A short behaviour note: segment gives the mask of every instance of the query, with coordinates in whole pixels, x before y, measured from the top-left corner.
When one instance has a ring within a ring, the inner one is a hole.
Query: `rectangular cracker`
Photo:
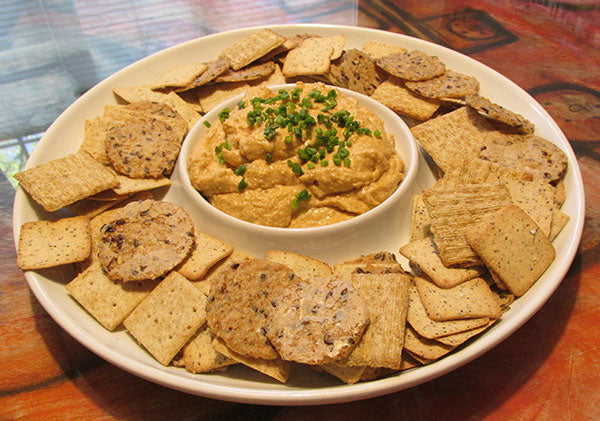
[[[413,195],[413,201],[411,222],[410,235],[410,241],[413,242],[431,236],[430,228],[431,222],[427,209],[422,199],[422,194]]]
[[[300,46],[289,51],[283,66],[282,73],[286,77],[313,75],[320,75],[324,74],[329,70],[330,62],[334,49],[327,39],[314,37],[304,40]]]
[[[333,273],[332,268],[327,263],[305,256],[293,252],[278,250],[270,250],[266,252],[265,258],[270,261],[282,264],[287,266],[298,276],[303,279],[306,279],[317,276],[327,276]]]
[[[175,356],[191,337],[206,321],[206,296],[196,289],[191,282],[177,272],[172,272],[158,284],[158,285],[134,310],[122,323],[136,340],[143,346],[163,365],[168,365]]]
[[[91,249],[91,241],[89,223],[89,219],[83,215],[54,221],[36,221],[24,223],[20,229],[17,258],[17,265],[24,270],[33,270],[52,267],[82,261],[90,255]]]
[[[445,267],[438,252],[432,237],[428,237],[421,240],[411,242],[401,247],[399,251],[404,256],[416,265],[436,283],[440,288],[451,288],[463,282],[481,275],[486,271],[484,267],[462,268]]]
[[[476,224],[511,202],[509,194],[504,184],[486,184],[468,185],[451,188],[436,188],[423,190],[423,199],[431,219],[431,229],[442,260],[445,266],[459,265],[464,267],[469,266],[481,265],[481,260],[468,244],[464,236],[465,229]]]
[[[479,318],[497,318],[501,316],[502,311],[489,287],[483,278],[476,278],[465,282],[455,287],[447,289],[438,288],[433,282],[422,277],[415,277],[414,281],[419,293],[421,300],[429,318],[435,321],[447,321],[460,319]]]
[[[119,185],[113,188],[114,192],[120,195],[124,195],[137,193],[171,185],[170,179],[163,177],[152,179],[134,179],[124,175],[118,174],[116,177],[118,181]]]
[[[142,85],[138,86],[114,88],[112,92],[124,101],[128,103],[143,102],[157,102],[166,95],[161,92],[156,92],[152,90],[151,85]]]
[[[229,82],[227,83],[223,83],[204,86],[197,89],[198,102],[204,111],[207,112],[223,102],[238,95],[245,93],[253,87],[249,82]]]
[[[344,360],[344,364],[351,366],[385,367],[393,369],[399,369],[401,365],[401,357],[404,340],[404,330],[408,305],[408,288],[412,277],[402,274],[384,274],[380,275],[368,274],[351,274],[350,279],[352,284],[366,300],[371,321],[364,333],[360,342],[348,357]]]
[[[457,320],[441,321],[443,322],[435,321],[428,317],[427,313],[421,301],[417,287],[413,283],[409,290],[409,306],[407,316],[407,321],[414,330],[422,336],[429,339],[434,339],[474,329],[488,324],[490,318],[478,318]]]
[[[233,247],[223,241],[195,230],[195,243],[193,249],[186,259],[176,270],[190,280],[195,281],[202,279],[206,273],[212,266],[232,253]]]
[[[401,46],[390,44],[374,41],[368,41],[362,46],[362,51],[370,56],[372,60],[374,60],[391,54],[398,53],[402,53],[408,51]]]
[[[113,206],[121,201],[126,199],[121,199],[114,201],[102,201],[87,199],[83,199],[67,206],[67,208],[76,214],[80,216],[84,216],[90,219],[100,214]]]
[[[345,273],[365,273],[369,274],[406,273],[402,266],[398,263],[394,254],[386,251],[382,251],[371,254],[359,256],[358,258],[353,259],[337,264],[333,265],[333,272],[342,274]]]
[[[113,172],[94,159],[88,152],[80,151],[18,173],[14,176],[26,192],[47,211],[52,212],[72,203],[116,186],[118,182]]]
[[[95,159],[104,165],[110,165],[111,162],[107,155],[105,147],[106,127],[106,120],[99,116],[92,119],[85,120],[84,127],[84,139],[79,149],[87,152]]]
[[[253,62],[271,51],[285,42],[286,38],[269,29],[262,29],[241,40],[238,41],[226,49],[222,51],[220,55],[228,59],[233,70],[237,70]]]
[[[354,384],[361,380],[362,376],[365,371],[367,367],[352,367],[336,363],[330,363],[326,364],[323,364],[318,367],[322,368],[326,372],[332,375],[347,384]]]
[[[474,110],[468,107],[463,107],[411,128],[411,132],[418,141],[444,173],[460,165],[463,159],[472,160],[478,159],[480,149],[484,141],[484,134],[494,128],[487,121]]]
[[[200,329],[183,348],[183,359],[184,365],[187,371],[193,373],[201,373],[219,371],[238,362],[216,351],[211,345],[214,337],[206,324],[205,327]]]
[[[466,184],[471,184],[490,183],[508,180],[530,181],[533,179],[531,174],[521,170],[514,168],[505,167],[495,163],[481,159],[465,159],[456,160],[455,166],[448,170],[436,184],[436,186],[458,186]]]
[[[240,355],[229,349],[221,339],[215,338],[212,343],[213,348],[218,352],[246,366],[273,378],[283,383],[287,382],[292,367],[291,363],[280,359],[266,360],[249,357]]]
[[[552,220],[549,238],[553,241],[563,229],[570,219],[570,216],[563,212],[559,208],[553,209]]]
[[[510,291],[516,296],[522,296],[545,271],[554,259],[555,255],[554,247],[548,237],[522,209],[515,205],[510,205],[503,208],[489,218],[466,230],[465,236],[468,242],[479,255],[486,265],[497,274]]]
[[[555,195],[554,188],[548,183],[542,180],[527,181],[505,180],[505,184],[511,197],[513,203],[521,208],[540,228],[549,237],[552,223],[553,211],[558,208],[554,200]]]
[[[113,331],[158,284],[158,280],[149,280],[124,283],[112,280],[105,275],[99,263],[95,262],[68,284],[66,288],[70,295],[77,301],[99,322],[108,330]]]
[[[390,78],[382,83],[376,88],[371,97],[380,102],[397,113],[422,121],[427,120],[436,112],[440,105],[440,101],[431,99],[425,98],[413,93],[404,86],[403,82],[395,78]]]
[[[171,69],[157,80],[151,87],[153,89],[158,89],[182,87],[189,85],[199,76],[207,70],[207,65],[204,63],[195,63],[193,64],[179,66]]]
[[[435,340],[424,338],[417,333],[409,326],[407,325],[405,339],[405,349],[409,351],[414,358],[423,363],[427,364],[442,357],[452,351],[455,347],[443,344]]]
[[[472,330],[462,332],[438,338],[437,341],[443,344],[456,347],[462,344],[473,337],[478,335],[488,329],[495,321],[494,319],[491,319],[486,325],[472,329]]]

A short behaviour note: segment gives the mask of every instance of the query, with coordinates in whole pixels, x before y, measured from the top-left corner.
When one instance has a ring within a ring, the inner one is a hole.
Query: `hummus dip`
[[[234,217],[261,225],[296,228],[322,226],[346,220],[366,212],[381,203],[395,191],[404,176],[404,163],[396,151],[393,136],[385,132],[383,121],[368,109],[359,105],[356,99],[348,97],[321,83],[307,84],[299,82],[293,90],[276,93],[267,88],[258,88],[248,92],[243,100],[231,109],[222,110],[217,121],[210,126],[206,134],[194,148],[187,163],[191,183],[213,206]]]

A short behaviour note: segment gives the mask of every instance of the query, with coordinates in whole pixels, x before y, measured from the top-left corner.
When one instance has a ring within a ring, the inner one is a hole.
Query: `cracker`
[[[140,179],[131,178],[124,175],[118,174],[117,178],[119,185],[113,188],[114,192],[120,195],[127,195],[172,185],[170,179],[163,177],[147,179],[144,178]]]
[[[389,375],[397,372],[402,369],[391,369],[384,367],[366,367],[365,370],[361,376],[360,381],[370,381],[378,379]]]
[[[330,60],[333,52],[333,48],[327,39],[320,38],[309,38],[302,43],[299,47],[295,48],[288,52],[282,71],[284,76],[289,77],[307,75],[317,75],[326,73],[329,69],[330,65]]]
[[[408,51],[401,46],[379,42],[373,41],[368,41],[362,46],[362,51],[370,56],[373,61],[379,58],[384,57],[391,54],[398,53],[404,53]]]
[[[367,367],[352,367],[334,362],[332,363],[324,364],[320,366],[324,371],[334,376],[342,381],[347,384],[354,384],[361,380],[361,378]]]
[[[456,347],[462,344],[473,337],[478,335],[488,329],[496,320],[491,319],[486,325],[472,329],[471,330],[458,333],[438,338],[436,340],[441,343],[447,345]]]
[[[349,280],[331,276],[329,277],[316,277],[291,283],[278,294],[273,294],[271,304],[273,308],[268,312],[266,335],[283,360],[315,365],[327,363],[345,358],[358,344],[365,329],[369,324],[369,311],[363,295],[357,291]]]
[[[514,295],[519,296],[523,295],[545,271],[554,259],[555,255],[555,250],[547,236],[524,211],[514,204],[505,207],[484,221],[466,231],[465,235],[469,243],[490,269],[497,273],[503,282]]]
[[[464,267],[469,266],[481,265],[481,261],[466,241],[464,233],[467,228],[479,222],[511,202],[510,196],[504,184],[497,183],[495,184],[488,184],[466,185],[461,187],[428,189],[423,191],[423,199],[431,219],[431,229],[442,260],[445,266],[459,265]]]
[[[507,180],[531,181],[533,178],[531,174],[516,168],[510,168],[488,161],[471,157],[471,158],[456,159],[455,165],[444,174],[442,179],[439,179],[435,186],[458,186],[468,184],[490,183]]]
[[[239,354],[227,347],[226,343],[221,338],[215,338],[212,343],[213,348],[218,352],[246,366],[262,373],[283,383],[287,382],[292,367],[291,363],[280,359],[263,359],[255,358]]]
[[[410,235],[410,241],[412,242],[429,237],[431,234],[430,230],[431,222],[427,209],[422,199],[422,194],[413,195],[413,201],[411,222]]]
[[[371,97],[396,112],[421,121],[430,119],[440,106],[439,101],[425,98],[417,95],[406,89],[401,81],[397,79],[392,78],[383,82],[376,88]]]
[[[400,264],[398,263],[394,254],[386,251],[381,251],[379,252],[358,257],[333,266],[333,271],[340,274],[347,273],[378,274],[401,273],[406,273]]]
[[[79,151],[65,157],[25,170],[14,175],[21,186],[31,197],[47,211],[51,212],[104,190],[117,186],[117,180],[112,171],[97,161],[88,153],[84,151]]]
[[[156,92],[151,89],[151,85],[140,85],[141,86],[114,88],[113,93],[123,100],[128,103],[140,102],[144,102],[148,101],[153,102],[159,101],[165,94],[160,92]]]
[[[215,264],[232,253],[233,247],[223,241],[200,232],[195,231],[194,236],[194,244],[190,253],[186,259],[176,270],[188,279],[195,281],[202,279],[208,270]]]
[[[275,66],[275,62],[266,62],[266,63],[250,66],[237,71],[229,70],[218,76],[214,81],[215,83],[230,82],[237,82],[254,80],[269,76],[274,70]]]
[[[375,60],[377,65],[392,75],[405,80],[414,81],[418,81],[427,80],[444,74],[445,70],[445,65],[435,56],[430,56],[418,50],[414,50],[409,52],[402,52],[390,54]]]
[[[24,270],[33,270],[52,267],[85,260],[90,255],[91,249],[91,242],[88,217],[77,216],[53,221],[37,221],[24,223],[20,228],[17,258],[17,265]]]
[[[432,237],[428,237],[423,239],[411,242],[401,247],[399,251],[404,256],[416,265],[436,283],[440,288],[451,288],[465,281],[479,276],[485,272],[485,267],[463,268],[453,268],[444,266]]]
[[[246,259],[252,257],[236,249],[234,249],[231,254],[224,259],[218,262],[210,268],[202,279],[202,282],[196,283],[196,285],[207,283],[211,283],[215,279],[221,276],[221,272],[239,264]]]
[[[175,92],[171,92],[166,95],[161,97],[157,102],[168,105],[174,109],[187,123],[187,129],[189,130],[200,120],[201,116],[199,113],[176,93]]]
[[[107,137],[112,126],[118,125],[129,124],[150,125],[156,121],[159,120],[167,125],[169,131],[172,131],[176,137],[182,139],[188,131],[188,122],[170,105],[163,102],[136,102],[124,105],[105,105],[103,114],[104,118],[108,120],[107,127]],[[164,98],[169,97],[166,94]]]
[[[557,208],[553,208],[552,220],[549,238],[552,242],[556,238],[570,219],[570,216],[563,212]]]
[[[282,36],[269,29],[262,29],[241,40],[238,41],[220,53],[220,55],[228,59],[233,70],[238,70],[244,67],[258,59],[284,43],[287,39]]]
[[[269,343],[267,339],[266,320],[269,312],[273,307],[272,302],[282,288],[297,278],[290,269],[285,266],[262,259],[247,259],[239,263],[233,264],[211,280],[211,286],[210,295],[207,306],[207,321],[212,332],[223,340],[231,350],[242,355],[263,359],[275,359],[279,357],[276,351]]]
[[[409,326],[406,329],[406,333],[404,346],[411,354],[414,357],[420,362],[426,364],[438,359],[452,351],[454,347],[440,343],[434,340],[428,339],[421,336],[417,333]]]
[[[478,93],[479,89],[479,83],[477,79],[471,76],[448,70],[445,73],[437,77],[424,81],[415,82],[407,81],[405,86],[409,89],[425,97],[442,99],[445,98],[463,98],[468,95],[474,95]]]
[[[561,179],[566,172],[568,161],[566,154],[559,148],[547,140],[536,135],[524,136],[509,136],[497,131],[493,131],[487,134],[482,144],[479,156],[483,159],[511,168],[517,168],[532,174],[534,178],[549,182]]]
[[[485,281],[481,278],[475,278],[465,282],[455,287],[447,289],[443,289],[438,287],[432,282],[421,277],[415,277],[415,284],[419,292],[419,295],[429,318],[435,321],[446,321],[459,319],[478,318],[486,317],[491,318],[498,318],[501,314],[501,310],[490,289]]]
[[[207,70],[208,66],[204,63],[195,63],[193,64],[185,65],[176,67],[170,70],[159,78],[152,86],[151,84],[152,89],[174,88],[187,86]]]
[[[503,312],[505,312],[510,308],[510,304],[515,301],[515,297],[512,293],[505,291],[493,291],[495,290],[491,291],[494,293],[494,297],[498,303]]]
[[[366,54],[356,49],[352,49],[344,52],[339,59],[331,63],[331,65],[328,76],[335,85],[345,88],[370,96],[385,78],[378,71],[372,59]]]
[[[143,346],[163,365],[167,366],[179,351],[206,321],[206,314],[204,310],[206,303],[206,297],[202,294],[184,277],[176,272],[170,272],[133,311],[123,322],[124,326],[139,343]]]
[[[521,208],[530,217],[534,220],[534,221],[546,235],[550,235],[553,213],[557,207],[554,201],[554,188],[549,184],[542,180],[536,180],[529,182],[510,180],[505,180],[505,184],[511,197],[513,203]]]
[[[411,132],[418,141],[444,173],[459,165],[463,159],[471,160],[477,158],[484,140],[484,134],[492,129],[491,125],[475,111],[467,107],[462,107],[452,112],[443,115],[411,128]]]
[[[67,208],[77,215],[84,216],[90,219],[100,214],[126,198],[114,201],[99,201],[88,199],[83,199],[74,203],[67,205]]]
[[[99,162],[105,165],[109,165],[110,161],[106,153],[105,148],[106,125],[107,121],[101,117],[96,117],[90,120],[85,120],[84,131],[84,139],[79,149],[87,152],[95,159]]]
[[[200,75],[189,84],[185,86],[175,89],[176,92],[185,91],[199,87],[207,84],[212,81],[217,77],[225,72],[229,69],[230,63],[228,59],[223,57],[220,57],[207,63],[207,69]]]
[[[439,321],[435,321],[428,317],[427,313],[421,301],[417,287],[413,284],[410,288],[409,293],[409,305],[407,315],[407,321],[414,330],[422,336],[429,339],[434,339],[474,329],[488,324],[490,318],[478,318],[457,320]]]
[[[237,361],[226,356],[218,352],[213,348],[212,344],[214,337],[207,326],[204,327],[195,333],[195,334],[183,348],[183,355],[184,365],[187,371],[195,374],[209,372],[220,371],[229,366],[237,363]]]
[[[111,279],[127,281],[154,279],[165,274],[181,262],[189,253],[193,244],[193,222],[185,210],[177,205],[171,203],[146,200],[141,202],[134,202],[112,213],[109,220],[102,225],[99,230],[101,234],[98,249],[98,256],[105,271]]]
[[[289,267],[296,275],[303,279],[307,279],[316,276],[326,276],[332,274],[332,268],[327,263],[305,256],[293,252],[278,250],[270,250],[266,252],[265,257],[267,260],[282,264]]]
[[[65,286],[71,296],[108,330],[112,331],[123,322],[146,296],[156,287],[158,281],[149,280],[132,282],[125,284],[119,281],[112,280],[105,275],[99,263],[95,262],[73,280]]]
[[[204,111],[207,112],[227,100],[241,94],[245,93],[253,87],[250,84],[245,82],[233,82],[229,83],[224,83],[205,86],[197,90],[198,99],[199,103]]]
[[[366,300],[371,321],[360,342],[344,362],[351,366],[384,367],[394,369],[399,369],[401,365],[401,357],[404,340],[404,330],[408,305],[408,292],[411,276],[403,274],[389,274],[381,275],[359,274],[351,274],[350,278],[354,286]]]
[[[515,112],[509,110],[500,105],[493,103],[487,98],[476,95],[469,95],[465,97],[466,104],[473,108],[483,115],[494,120],[504,123],[515,128],[520,132],[526,134],[533,134],[535,127],[531,122],[521,115]]]

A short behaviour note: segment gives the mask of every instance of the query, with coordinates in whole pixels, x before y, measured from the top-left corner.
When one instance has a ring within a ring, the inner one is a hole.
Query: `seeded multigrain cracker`
[[[305,256],[293,252],[278,250],[270,250],[266,252],[265,259],[288,266],[296,275],[303,279],[305,279],[316,276],[326,276],[332,274],[332,268],[327,263]]]
[[[367,41],[362,48],[362,52],[363,52],[370,56],[372,60],[375,60],[388,55],[396,53],[404,53],[408,51],[401,46],[379,42],[373,41]]]
[[[300,46],[289,51],[282,69],[283,75],[287,77],[309,75],[320,75],[324,74],[329,70],[331,57],[333,53],[333,47],[328,41],[321,38],[309,38],[303,42]]]
[[[124,101],[128,103],[141,102],[147,102],[145,101],[155,102],[159,101],[165,94],[161,92],[156,92],[152,90],[151,85],[138,85],[140,86],[122,87],[113,89],[113,93]]]
[[[427,364],[442,357],[452,351],[455,347],[450,345],[446,345],[434,340],[428,339],[423,337],[416,332],[408,325],[406,332],[405,341],[404,345],[405,349],[409,351],[413,357],[423,364]]]
[[[111,214],[110,219],[100,227],[101,234],[98,249],[98,256],[105,271],[111,279],[127,281],[154,279],[166,273],[180,263],[189,253],[193,244],[193,222],[185,210],[177,205],[170,203],[151,200],[131,203]]]
[[[398,113],[421,121],[430,119],[440,106],[440,101],[422,97],[408,90],[401,81],[395,78],[391,78],[377,86],[371,97]]]
[[[206,314],[204,310],[206,303],[206,297],[199,291],[184,277],[176,272],[172,272],[154,288],[123,322],[124,326],[139,343],[143,346],[163,365],[168,365],[175,356],[194,334],[206,321]]]
[[[489,218],[466,230],[465,237],[469,243],[489,268],[494,271],[513,294],[517,296],[523,295],[545,271],[554,259],[555,255],[554,247],[548,237],[522,209],[515,205],[510,205],[503,208]]]
[[[455,161],[456,165],[446,172],[443,177],[436,182],[435,187],[448,186],[460,186],[466,184],[475,184],[486,183],[503,182],[507,180],[526,181],[534,180],[531,174],[516,168],[510,168],[481,159],[464,157]]]
[[[335,85],[340,87],[347,88],[366,95],[371,95],[382,82],[385,78],[383,74],[379,72],[373,61],[367,54],[355,49],[345,51],[339,59],[340,60],[332,61],[328,76]]]
[[[37,221],[24,223],[20,229],[18,249],[17,264],[22,270],[33,270],[52,267],[85,260],[91,252],[91,242],[88,218],[81,216],[66,218],[55,221]]]
[[[357,258],[340,263],[333,266],[334,273],[338,274],[349,273],[386,274],[393,273],[405,273],[405,272],[401,265],[398,263],[394,254],[386,251],[381,251],[379,252],[360,256]]]
[[[570,219],[570,216],[563,212],[556,207],[553,211],[551,228],[549,237],[552,242],[555,239]]]
[[[424,81],[415,82],[407,81],[406,85],[407,88],[425,97],[434,98],[463,98],[468,95],[473,95],[478,93],[479,89],[479,82],[474,77],[447,70],[443,75]]]
[[[238,264],[233,264],[211,280],[211,288],[207,308],[207,319],[209,327],[214,334],[224,340],[229,349],[242,355],[263,359],[278,359],[278,354],[266,337],[267,331],[266,327],[268,314],[276,303],[275,298],[289,282],[294,282],[297,278],[289,268],[280,264],[261,259],[247,259]]]
[[[110,161],[105,150],[106,124],[106,120],[101,117],[96,117],[90,120],[85,120],[84,129],[84,139],[79,149],[87,152],[95,159],[99,162],[105,165],[110,165]]]
[[[291,283],[278,294],[273,296],[272,306],[267,319],[267,337],[283,360],[311,364],[323,364],[344,358],[355,348],[369,322],[369,312],[364,298],[356,291],[351,282],[335,277],[314,277],[304,281],[300,279]]]
[[[438,338],[436,340],[441,343],[447,345],[456,347],[462,344],[473,337],[479,335],[490,327],[495,321],[494,319],[491,319],[486,325],[472,329],[471,330],[458,333]]]
[[[230,61],[226,58],[220,57],[207,63],[207,69],[189,84],[185,86],[175,89],[176,92],[187,91],[207,84],[212,81],[220,75],[224,73],[228,70],[230,66]]]
[[[205,63],[196,63],[177,67],[170,70],[156,81],[150,88],[154,89],[175,88],[187,86],[193,82],[198,77],[206,71],[208,67]]]
[[[215,83],[228,82],[237,82],[254,80],[262,78],[271,74],[275,68],[275,62],[268,62],[266,63],[258,64],[235,71],[230,70],[218,76],[214,81]]]
[[[533,134],[535,127],[531,122],[521,115],[505,108],[500,105],[494,103],[487,98],[476,95],[468,95],[465,99],[467,105],[473,108],[483,115],[487,117],[515,128],[520,132],[526,134]]]
[[[233,70],[238,70],[253,62],[271,51],[285,42],[286,38],[269,29],[262,29],[235,43],[220,53],[220,55],[228,59]]]
[[[176,270],[188,279],[195,281],[202,279],[208,270],[215,264],[232,253],[233,247],[223,241],[195,230],[194,239],[194,244],[190,253],[186,259]]]
[[[195,285],[198,286],[205,283],[209,284],[215,279],[221,276],[221,273],[225,270],[239,266],[240,263],[249,258],[251,258],[251,256],[247,254],[236,249],[234,249],[230,255],[218,262],[209,269],[200,282],[196,282]]]
[[[423,239],[431,236],[430,227],[431,223],[430,218],[425,205],[423,202],[421,193],[413,196],[413,202],[411,222],[410,237],[411,242]]]
[[[476,278],[465,282],[455,287],[446,289],[437,287],[433,282],[421,277],[415,277],[415,284],[418,290],[421,300],[429,318],[436,321],[445,321],[461,319],[478,318],[499,318],[502,312],[489,287],[483,278]]]
[[[94,159],[88,152],[80,151],[15,174],[15,178],[26,192],[47,211],[52,212],[77,201],[88,197],[101,191],[115,187],[118,183],[113,172]]]
[[[428,55],[423,52],[414,49],[413,51],[396,53],[392,54],[376,59],[376,64],[389,73],[399,78],[410,81],[418,81],[427,80],[444,74],[445,70],[445,66],[437,57]]]
[[[481,260],[469,245],[464,237],[464,233],[467,228],[478,223],[501,208],[511,203],[511,198],[505,186],[500,183],[488,183],[484,184],[466,185],[460,187],[427,189],[423,191],[423,199],[431,219],[431,229],[444,266],[460,266],[464,267],[482,265]]]
[[[112,190],[117,194],[122,195],[127,195],[150,190],[171,185],[171,180],[165,177],[146,179],[135,179],[119,174],[118,173],[117,178],[119,185]]]
[[[461,163],[463,159],[476,159],[484,141],[484,134],[492,130],[492,126],[476,112],[468,107],[462,107],[452,112],[443,115],[411,128],[411,132],[444,173]]]
[[[148,280],[132,282],[125,284],[119,281],[112,280],[106,276],[98,262],[95,262],[68,284],[66,288],[70,295],[76,300],[97,320],[107,329],[113,331],[158,284],[158,280]]]
[[[542,180],[536,180],[528,182],[513,180],[506,180],[505,184],[511,196],[512,202],[526,212],[534,221],[546,235],[550,235],[553,213],[557,206],[554,201],[554,188],[549,184]]]
[[[183,357],[184,365],[187,371],[193,373],[203,373],[208,372],[221,371],[230,365],[237,364],[237,361],[230,358],[218,352],[213,348],[212,344],[214,337],[209,328],[205,324],[205,327],[200,329],[189,341],[183,348]]]

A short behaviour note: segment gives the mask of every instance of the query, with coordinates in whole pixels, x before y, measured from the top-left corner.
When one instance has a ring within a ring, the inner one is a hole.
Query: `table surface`
[[[313,419],[316,415],[327,419],[370,418],[385,419],[532,419],[600,419],[600,308],[600,132],[600,2],[591,0],[427,1],[264,0],[196,1],[137,0],[133,2],[80,0],[5,0],[0,25],[0,227],[3,236],[0,257],[0,419],[84,418],[113,419]],[[586,188],[586,220],[579,251],[567,276],[546,305],[517,332],[483,356],[452,373],[412,389],[364,401],[317,407],[274,407],[228,403],[185,394],[137,378],[100,359],[69,336],[47,314],[29,290],[21,270],[15,264],[11,217],[15,183],[11,175],[20,170],[47,126],[81,94],[102,79],[146,55],[187,40],[217,32],[253,25],[300,22],[339,24],[378,28],[426,39],[462,52],[501,72],[535,97],[549,112],[567,136],[577,156]]]

